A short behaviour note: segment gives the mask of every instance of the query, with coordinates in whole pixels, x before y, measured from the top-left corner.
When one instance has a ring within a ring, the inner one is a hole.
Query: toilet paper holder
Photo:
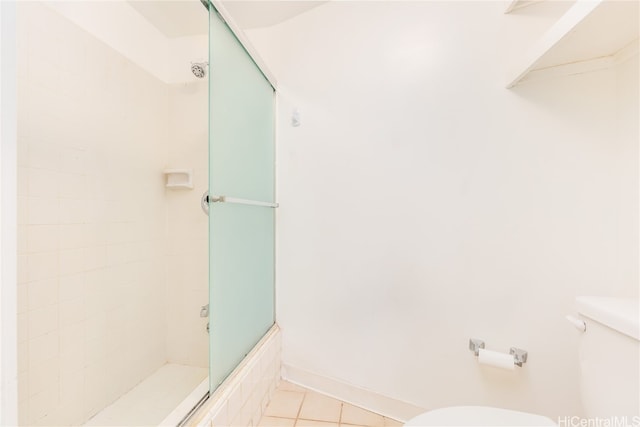
[[[509,353],[514,359],[514,364],[520,367],[527,362],[528,352],[525,350],[514,347],[511,347]],[[485,343],[483,340],[470,338],[469,343],[469,350],[473,351],[475,356],[479,356],[479,350],[485,348]]]

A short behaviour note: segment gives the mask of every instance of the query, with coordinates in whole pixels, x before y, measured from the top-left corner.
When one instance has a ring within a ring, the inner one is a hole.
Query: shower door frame
[[[219,19],[238,45],[247,59],[249,59],[257,71],[272,91],[271,102],[271,108],[264,112],[269,114],[271,121],[270,141],[272,153],[273,169],[271,178],[273,187],[272,193],[273,203],[268,202],[256,202],[252,200],[240,199],[222,196],[217,199],[212,194],[206,197],[209,215],[213,215],[215,205],[221,204],[220,208],[228,203],[239,205],[252,206],[259,209],[272,209],[277,208],[276,175],[275,167],[276,159],[276,124],[277,96],[276,83],[275,79],[247,38],[245,36],[243,32],[231,17],[220,0],[200,0],[207,9],[210,15],[210,19],[215,18]],[[275,323],[275,261],[276,243],[275,228],[276,224],[275,219],[275,209],[271,225],[272,241],[271,280],[271,298],[272,302],[271,315],[271,322],[268,328],[264,331],[265,335]],[[210,385],[209,395],[214,392],[221,384],[213,384],[221,379],[218,377],[221,372],[212,372],[212,358],[214,349],[210,347],[209,377]],[[214,58],[210,56],[209,61],[210,70],[209,75],[209,90],[211,95],[212,86],[212,81],[215,70]],[[212,121],[211,115],[213,110],[211,97],[209,104],[209,150],[213,144],[211,131]],[[211,251],[213,247],[210,240],[209,253],[210,260],[209,265],[210,272],[209,275],[209,292],[212,293],[211,258]],[[236,362],[225,377],[231,374],[242,362],[246,355]],[[213,346],[215,329],[211,327],[209,339],[210,346]],[[213,217],[209,217],[209,235],[211,240],[211,238]],[[210,294],[210,305],[211,309],[210,314],[215,308]],[[210,169],[209,187],[209,191],[212,191],[211,171]],[[261,334],[257,341],[258,342],[263,338],[264,334]],[[211,323],[213,319],[210,315],[209,319]],[[226,288],[231,290],[228,283]],[[229,338],[223,338],[223,343],[224,341]],[[211,48],[211,37],[209,41]],[[211,36],[211,27],[209,31]],[[221,345],[219,341],[217,345]],[[224,362],[221,366],[225,366]]]
[[[210,393],[216,390],[242,362],[246,356],[275,323],[275,210],[277,203],[275,168],[276,156],[276,91],[274,80],[251,45],[243,36],[220,2],[211,1],[208,9],[210,18],[209,131],[210,168],[209,173],[209,247],[210,337],[210,360],[209,367]],[[256,260],[264,260],[264,270],[253,278],[231,272],[240,265],[234,256],[225,260],[228,249],[235,250],[248,244],[242,252]],[[242,237],[242,233],[227,235],[228,231],[237,227],[236,214],[248,221],[236,231],[258,226],[253,233]],[[255,319],[246,323],[246,315],[239,318],[235,314],[246,304],[254,309]],[[247,149],[257,150],[266,156],[267,163],[254,161],[246,157]],[[237,171],[247,167],[255,171],[265,170],[243,184],[244,174],[237,175]],[[270,298],[270,307],[248,297],[247,291]],[[258,133],[246,132],[246,119],[256,124]],[[221,191],[229,196],[214,196]],[[251,238],[240,243],[250,235],[263,237]],[[274,210],[268,215],[263,209]],[[236,75],[244,77],[237,81]]]
[[[273,74],[266,65],[257,51],[252,45],[250,41],[241,28],[230,15],[224,6],[223,1],[221,0],[199,0],[208,11],[211,4],[220,17],[227,25],[246,52],[273,88],[276,95],[278,91],[277,80]],[[277,95],[276,97],[276,108],[277,106]]]
[[[274,162],[277,155],[275,143],[277,139],[277,107],[278,103],[277,98],[277,82],[274,76],[244,33],[225,8],[221,0],[199,0],[206,9],[209,14],[211,6],[218,15],[218,16],[227,26],[246,53],[256,66],[273,89],[274,125],[274,132],[273,136],[274,148]],[[177,426],[187,425],[191,419],[202,407],[206,405],[214,390],[210,388],[205,394],[191,409],[182,419]],[[211,203],[219,201],[212,201],[208,191],[202,198],[203,208],[206,206],[206,214],[209,215],[211,211]],[[277,195],[276,174],[273,178],[274,188],[274,200],[277,200]],[[276,252],[275,225],[274,222],[274,256]],[[274,325],[275,323],[275,290],[274,288]],[[212,71],[210,66],[208,78],[211,78]],[[211,366],[209,366],[209,375],[211,372]],[[276,266],[274,258],[274,272]],[[272,325],[267,331],[271,330]]]

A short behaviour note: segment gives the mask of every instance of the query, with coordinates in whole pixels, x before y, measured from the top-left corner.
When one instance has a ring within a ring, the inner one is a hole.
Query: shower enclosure
[[[18,393],[19,425],[176,425],[193,404],[217,387],[274,322],[274,91],[214,9],[194,2],[18,2],[17,8],[18,78]],[[210,191],[209,218],[200,210],[200,194]],[[190,179],[178,185],[172,180],[176,171]],[[190,68],[196,63],[203,78],[198,78]]]
[[[210,169],[210,295],[211,318],[210,363],[210,382],[212,390],[216,388],[274,323],[274,211],[276,207],[274,183],[274,89],[211,4],[210,6],[210,65],[213,71],[210,81]]]

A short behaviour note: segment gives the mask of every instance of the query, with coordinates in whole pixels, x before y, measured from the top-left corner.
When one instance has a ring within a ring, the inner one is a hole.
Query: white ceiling
[[[206,9],[199,0],[127,0],[129,4],[154,26],[169,38],[208,34],[208,14]],[[326,2],[317,0],[224,0],[223,5],[241,29],[249,29],[269,26],[277,24],[309,10]]]
[[[223,0],[223,5],[239,26],[243,29],[247,29],[271,26],[277,24],[327,2],[328,1],[308,0],[286,0],[282,1],[266,0]]]
[[[153,25],[165,35],[170,38],[208,34],[208,13],[206,9],[199,0],[156,0],[152,1],[148,0],[128,0],[128,3],[135,9]]]

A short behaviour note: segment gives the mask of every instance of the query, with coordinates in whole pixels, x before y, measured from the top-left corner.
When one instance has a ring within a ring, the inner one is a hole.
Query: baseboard
[[[404,422],[426,411],[425,409],[406,402],[402,401],[368,390],[349,384],[337,379],[332,378],[284,363],[282,364],[282,378],[290,382],[346,402],[399,421]]]

